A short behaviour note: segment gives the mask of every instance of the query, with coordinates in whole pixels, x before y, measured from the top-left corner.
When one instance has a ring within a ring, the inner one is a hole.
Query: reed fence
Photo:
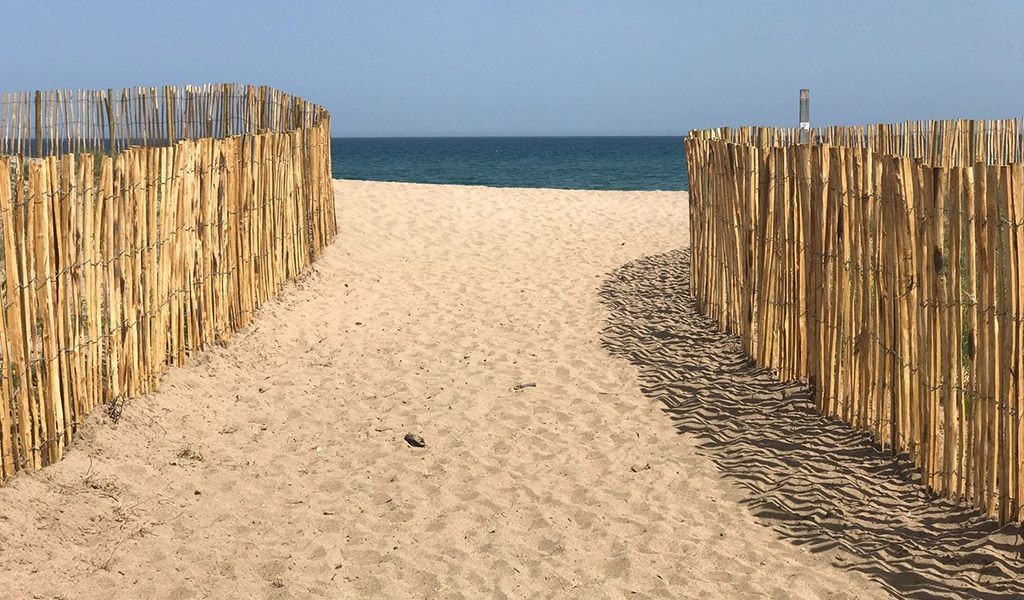
[[[153,391],[166,367],[183,363],[190,354],[226,338],[249,322],[255,310],[318,256],[336,234],[330,158],[330,116],[324,108],[270,88],[227,84],[201,86],[8,93],[0,96],[0,228],[3,240],[0,282],[0,479],[23,469],[36,469],[59,460],[86,415],[98,405]]]
[[[834,127],[812,131],[810,144],[799,144],[797,129],[745,128],[692,131],[685,142],[690,181],[692,255],[691,288],[702,310],[724,329],[737,334],[744,349],[758,364],[776,369],[780,378],[806,380],[812,387],[819,412],[869,432],[881,448],[908,457],[917,466],[922,483],[937,494],[976,506],[1001,522],[1020,521],[1024,482],[1021,472],[1024,432],[1020,422],[1024,387],[1024,170],[1021,120],[916,122],[868,127]]]

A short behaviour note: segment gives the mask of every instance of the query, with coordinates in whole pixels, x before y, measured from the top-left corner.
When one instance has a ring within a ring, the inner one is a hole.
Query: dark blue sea
[[[443,138],[332,138],[333,176],[337,178],[388,181],[517,187],[614,190],[687,190],[688,182],[682,141],[680,137],[497,137]]]

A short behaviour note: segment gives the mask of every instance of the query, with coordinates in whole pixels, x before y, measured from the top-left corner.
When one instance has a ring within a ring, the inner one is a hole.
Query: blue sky
[[[796,123],[798,88],[811,88],[812,125],[949,117],[996,118],[1024,115],[1024,2],[868,1],[682,2],[575,0],[394,0],[281,2],[205,0],[4,2],[0,89],[15,90],[233,81],[272,85],[325,105],[331,110],[335,135],[683,135],[689,128],[722,125]]]

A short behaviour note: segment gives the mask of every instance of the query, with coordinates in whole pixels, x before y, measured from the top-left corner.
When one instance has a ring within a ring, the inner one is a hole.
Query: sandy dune
[[[846,564],[840,550],[789,541],[752,512],[747,487],[726,476],[697,435],[677,435],[677,419],[663,410],[643,347],[632,347],[615,328],[633,278],[614,279],[618,268],[642,257],[668,253],[688,243],[684,193],[582,192],[347,182],[336,183],[341,236],[315,268],[262,310],[254,326],[167,375],[160,393],[128,403],[117,423],[98,413],[65,461],[41,472],[19,476],[0,489],[0,589],[4,598],[646,598],[884,598],[885,588]],[[410,448],[401,438],[410,431],[423,435],[427,448]],[[694,378],[710,392],[721,382]]]

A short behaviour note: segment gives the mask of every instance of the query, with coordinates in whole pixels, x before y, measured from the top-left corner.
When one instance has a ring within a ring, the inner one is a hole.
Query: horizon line
[[[477,138],[485,139],[490,138],[601,138],[620,137],[685,138],[689,130],[683,133],[661,134],[627,134],[623,133],[613,134],[450,134],[428,135],[409,135],[405,134],[397,135],[345,135],[331,134],[331,139],[430,139],[447,138],[454,139]]]

